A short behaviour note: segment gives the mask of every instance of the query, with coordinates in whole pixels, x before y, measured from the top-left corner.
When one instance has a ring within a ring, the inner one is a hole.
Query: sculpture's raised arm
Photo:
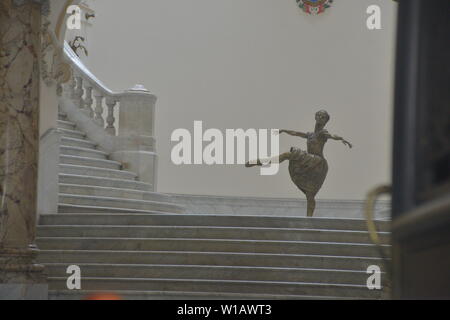
[[[282,130],[279,131],[280,135],[282,133],[286,133],[292,136],[297,136],[303,138],[307,138],[307,134],[302,132],[295,131],[282,129]]]
[[[330,139],[338,141],[342,141],[343,144],[349,146],[347,147],[352,148],[352,144],[346,140],[344,138],[337,135],[334,135],[327,133],[326,136],[329,140]]]

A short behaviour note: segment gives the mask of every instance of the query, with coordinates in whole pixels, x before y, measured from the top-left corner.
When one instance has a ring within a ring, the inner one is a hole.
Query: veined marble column
[[[0,299],[8,299],[45,298],[46,292],[43,275],[43,267],[34,263],[37,250],[34,246],[36,223],[37,181],[39,133],[38,127],[39,105],[39,61],[40,49],[41,5],[40,1],[26,0],[0,0]]]

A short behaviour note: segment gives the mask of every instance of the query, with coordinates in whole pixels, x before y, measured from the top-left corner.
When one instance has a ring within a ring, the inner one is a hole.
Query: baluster
[[[103,100],[104,96],[100,93],[96,92],[94,96],[95,100],[96,103],[95,108],[94,122],[98,124],[100,127],[104,128],[103,109]]]
[[[86,93],[86,96],[84,100],[84,110],[89,117],[92,118],[93,118],[94,114],[94,112],[92,108],[93,101],[92,96],[92,92],[93,88],[91,86],[87,86],[85,89]]]
[[[83,86],[83,81],[82,77],[78,76],[76,79],[77,86],[75,90],[74,97],[75,95],[75,101],[79,108],[82,109],[83,109],[84,105],[83,98],[84,91]]]
[[[58,97],[61,97],[64,91],[63,92],[63,87],[61,83],[61,82],[58,81],[56,85],[56,93]]]
[[[69,88],[68,97],[71,99],[75,99],[75,92],[76,82],[74,77],[72,76],[69,82],[68,87]]]
[[[116,130],[114,126],[115,121],[114,114],[114,106],[115,106],[117,102],[114,98],[110,97],[107,97],[106,100],[106,104],[108,108],[107,118],[106,119],[107,125],[105,131],[106,129],[106,132],[112,135],[114,135],[116,134]]]

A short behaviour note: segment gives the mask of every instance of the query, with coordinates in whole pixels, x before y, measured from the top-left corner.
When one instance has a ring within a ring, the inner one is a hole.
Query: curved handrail
[[[79,73],[83,76],[83,79],[88,81],[93,88],[103,93],[108,96],[117,96],[121,94],[118,92],[114,92],[111,90],[101,81],[90,71],[73,51],[68,43],[64,40],[64,48],[63,50],[65,58],[66,58],[71,66]]]
[[[133,103],[138,105],[143,104],[153,106],[157,98],[141,85],[137,85],[125,91],[117,92],[112,91],[89,70],[75,53],[65,40],[62,54],[63,58],[72,69],[72,79],[61,89],[68,94],[64,96],[71,99],[77,108],[77,112],[81,111],[90,118],[93,122],[107,133],[114,136],[118,133],[121,111],[123,102],[127,106],[128,96],[139,99]],[[152,121],[152,116],[150,111],[148,118]],[[119,119],[115,118],[119,113]],[[119,110],[118,114],[115,110]],[[106,106],[106,114],[105,111],[105,104]]]
[[[148,182],[154,185],[155,172],[154,167],[155,150],[154,129],[155,117],[154,115],[156,96],[152,94],[143,86],[138,84],[127,90],[119,92],[112,91],[89,70],[75,53],[68,43],[64,40],[61,57],[71,69],[70,81],[63,83],[58,87],[59,103],[59,108],[68,115],[70,120],[76,124],[79,129],[96,142],[101,150],[110,153],[111,159],[129,164],[129,169],[136,172],[143,182]],[[143,161],[143,159],[149,159],[148,163]],[[138,152],[140,157],[135,158]]]

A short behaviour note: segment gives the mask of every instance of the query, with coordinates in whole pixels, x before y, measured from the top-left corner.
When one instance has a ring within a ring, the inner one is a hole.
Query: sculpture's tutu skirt
[[[291,157],[289,161],[289,172],[292,180],[297,187],[304,193],[314,195],[319,191],[326,177],[328,170],[327,160],[320,156],[311,154],[297,148],[292,147],[291,150]]]

